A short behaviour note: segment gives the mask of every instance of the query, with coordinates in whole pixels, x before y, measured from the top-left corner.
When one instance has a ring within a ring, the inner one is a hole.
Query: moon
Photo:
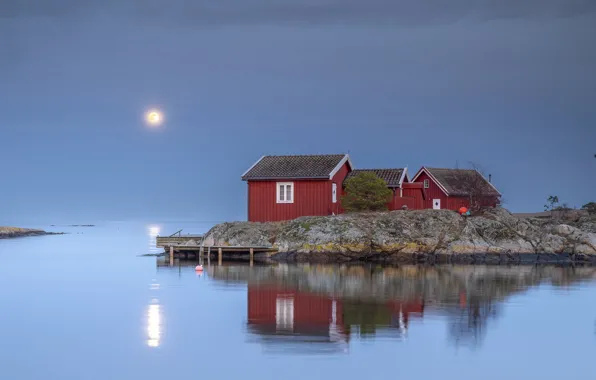
[[[150,110],[146,115],[146,120],[149,126],[156,127],[162,124],[163,120],[163,115],[160,111],[156,110]]]

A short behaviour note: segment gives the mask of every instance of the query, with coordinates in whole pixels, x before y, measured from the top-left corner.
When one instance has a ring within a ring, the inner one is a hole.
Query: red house
[[[363,172],[372,172],[387,183],[387,185],[393,192],[393,196],[391,201],[388,206],[389,210],[400,210],[405,206],[409,209],[423,209],[426,194],[423,188],[420,184],[410,183],[407,172],[407,168],[396,168],[392,169],[356,169],[351,171],[346,177],[345,181]]]
[[[496,207],[500,201],[501,194],[490,181],[485,178],[478,170],[460,169],[434,168],[422,167],[417,173],[412,180],[413,183],[417,183],[422,185],[428,197],[424,202],[424,208],[457,210],[461,207]]]
[[[345,178],[353,167],[347,154],[330,155],[270,156],[265,156],[260,159],[242,175],[242,179],[248,183],[248,220],[255,222],[290,220],[302,216],[322,216],[342,213],[340,199],[343,193],[342,184]]]

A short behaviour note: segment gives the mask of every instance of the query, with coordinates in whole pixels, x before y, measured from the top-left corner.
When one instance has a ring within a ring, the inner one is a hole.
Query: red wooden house
[[[393,192],[393,196],[391,201],[388,206],[389,210],[400,210],[405,206],[409,209],[423,209],[426,194],[421,184],[410,183],[407,172],[407,168],[395,168],[393,169],[356,169],[351,171],[346,177],[345,181],[363,172],[372,172],[387,183],[387,185]]]
[[[322,216],[342,213],[340,199],[343,193],[342,186],[343,181],[353,167],[347,154],[331,155],[270,156],[265,156],[260,159],[242,175],[242,179],[248,183],[248,220],[255,222],[290,220],[302,216]]]
[[[457,210],[461,207],[469,207],[473,206],[488,207],[496,207],[500,202],[501,193],[494,187],[492,183],[476,170],[460,169],[434,168],[422,167],[417,173],[412,180],[413,183],[423,184],[422,185],[428,197],[424,201],[424,208]],[[471,200],[477,204],[471,206]]]

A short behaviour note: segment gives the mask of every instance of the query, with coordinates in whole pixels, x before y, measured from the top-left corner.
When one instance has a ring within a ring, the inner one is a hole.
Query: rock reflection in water
[[[401,339],[407,337],[410,321],[432,315],[447,319],[449,340],[454,344],[474,346],[481,343],[490,320],[498,317],[503,303],[508,297],[543,283],[564,287],[585,280],[596,279],[596,267],[576,268],[566,267],[440,266],[432,267],[416,266],[388,267],[337,265],[282,265],[251,267],[240,265],[216,266],[207,269],[211,279],[229,284],[248,283],[248,332],[271,349],[311,352],[346,352],[351,338],[384,338]]]

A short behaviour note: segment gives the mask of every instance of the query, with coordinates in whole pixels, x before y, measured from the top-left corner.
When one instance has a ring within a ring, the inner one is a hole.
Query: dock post
[[[170,266],[173,266],[174,262],[174,247],[172,246],[170,246],[170,252],[169,256],[170,260]]]
[[[200,246],[199,253],[199,259],[202,259],[203,257],[203,248],[204,250],[203,246]]]
[[[218,249],[218,265],[221,266],[222,264],[222,249],[220,246]]]
[[[208,266],[210,266],[210,261],[211,251],[211,247],[208,247],[207,256],[208,262]]]
[[[250,266],[253,266],[254,256],[254,248],[250,248]]]

